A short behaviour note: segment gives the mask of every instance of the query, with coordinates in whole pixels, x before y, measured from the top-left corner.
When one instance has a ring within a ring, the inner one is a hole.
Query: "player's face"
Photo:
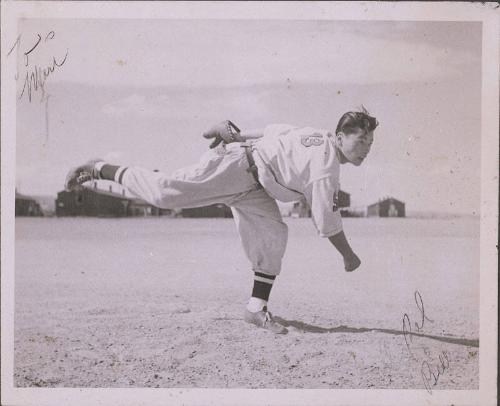
[[[367,132],[361,129],[359,129],[349,134],[339,133],[339,146],[346,160],[356,166],[360,166],[370,151],[374,136],[373,131]]]

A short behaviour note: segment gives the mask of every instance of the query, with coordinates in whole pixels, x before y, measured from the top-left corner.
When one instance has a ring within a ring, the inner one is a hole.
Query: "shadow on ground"
[[[408,332],[404,332],[400,330],[391,329],[375,328],[341,326],[328,328],[317,326],[299,321],[295,320],[287,320],[275,315],[274,320],[286,327],[293,327],[304,332],[315,333],[356,333],[377,332],[394,335],[404,335],[404,334],[432,339],[438,341],[454,344],[479,348],[479,339],[472,339],[444,336],[440,336],[425,334]]]

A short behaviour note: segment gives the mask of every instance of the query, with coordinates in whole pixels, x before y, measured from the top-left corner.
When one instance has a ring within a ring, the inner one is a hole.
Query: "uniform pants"
[[[163,173],[130,166],[123,175],[122,184],[135,195],[155,206],[168,209],[199,207],[219,203],[227,204],[231,208],[244,250],[252,265],[253,271],[277,276],[281,269],[281,264],[287,242],[287,226],[283,221],[277,203],[255,180],[247,170],[249,166],[245,151],[239,144],[235,143],[206,152],[197,164],[177,171],[170,176]]]

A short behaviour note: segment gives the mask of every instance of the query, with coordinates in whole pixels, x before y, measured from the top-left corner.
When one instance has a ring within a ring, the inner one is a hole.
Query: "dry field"
[[[345,231],[363,262],[355,273],[344,273],[341,259],[326,239],[318,238],[309,219],[289,219],[290,238],[282,272],[273,290],[269,309],[289,328],[289,335],[276,336],[242,322],[244,305],[251,290],[252,276],[231,219],[146,219],[18,218],[16,224],[15,322],[15,385],[22,387],[160,387],[259,388],[381,388],[478,389],[479,376],[479,221],[470,219],[440,220],[395,219],[344,219]]]

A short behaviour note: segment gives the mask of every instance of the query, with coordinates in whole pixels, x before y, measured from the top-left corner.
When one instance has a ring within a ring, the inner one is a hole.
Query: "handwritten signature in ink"
[[[408,313],[404,313],[402,321],[403,323],[403,334],[408,352],[413,359],[419,361],[415,354],[416,350],[421,349],[426,359],[422,360],[420,371],[424,386],[427,391],[432,395],[432,388],[436,386],[440,378],[449,367],[450,363],[447,351],[442,350],[439,354],[436,360],[426,346],[416,346],[413,340],[415,336],[418,337],[418,333],[423,333],[425,322],[434,322],[426,315],[422,297],[419,291],[415,291],[414,296],[416,305],[419,313],[417,322],[412,323]]]
[[[31,63],[30,58],[35,55],[37,50],[56,37],[54,31],[50,31],[45,36],[42,42],[42,35],[38,34],[29,49],[23,52],[24,60],[24,66],[25,72],[20,76],[24,77],[23,87],[20,93],[19,99],[22,99],[26,93],[30,103],[32,100],[33,94],[39,91],[41,92],[41,98],[43,101],[46,91],[45,84],[50,75],[53,74],[56,69],[62,67],[65,63],[68,57],[69,52],[68,49],[62,58],[57,58],[53,55],[51,61],[43,66],[37,63],[33,64]],[[22,35],[19,35],[7,55],[8,56],[16,49],[20,48]],[[16,75],[16,80],[20,78],[19,71]]]
[[[449,367],[450,363],[447,352],[443,350],[438,356],[437,363],[430,359],[429,361],[425,360],[422,362],[421,369],[421,376],[425,387],[428,392],[432,395],[432,387],[436,386],[440,377]]]

